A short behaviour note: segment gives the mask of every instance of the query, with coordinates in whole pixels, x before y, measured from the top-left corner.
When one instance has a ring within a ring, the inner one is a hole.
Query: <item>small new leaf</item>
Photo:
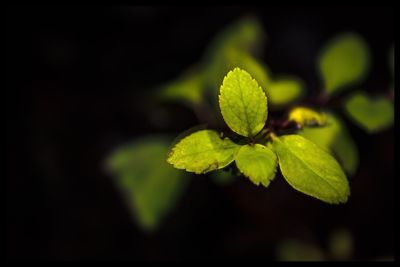
[[[220,89],[219,102],[221,111],[223,118],[229,127],[235,132],[240,135],[248,137],[254,136],[264,127],[267,116],[267,99],[263,90],[253,78],[246,71],[236,68],[227,74]]]
[[[374,99],[370,99],[366,93],[360,92],[355,92],[345,103],[345,108],[349,117],[363,129],[370,133],[375,133],[386,129],[392,126],[394,122],[394,110],[393,103],[387,99],[382,96],[374,97]]]
[[[254,146],[246,145],[241,147],[237,155],[236,154],[235,162],[239,170],[247,177],[256,185],[261,184],[266,187],[268,186],[275,176],[277,164],[277,158],[275,153],[271,149],[259,144],[255,144]]]
[[[370,66],[370,55],[367,45],[362,37],[354,33],[344,33],[331,40],[324,48],[319,58],[319,70],[323,79],[326,92],[330,94],[336,93],[344,89],[344,87],[362,80],[365,76]]]
[[[301,192],[331,204],[346,203],[350,193],[350,188],[345,174],[336,160],[327,152],[315,144],[299,135],[286,135],[281,137],[273,137],[273,141],[276,152],[278,156],[279,164],[282,174],[288,183],[295,189]]]
[[[179,141],[172,149],[167,158],[167,162],[171,164],[178,169],[184,169],[189,172],[194,172],[198,174],[205,173],[214,170],[223,168],[233,162],[235,156],[240,147],[227,138],[221,139],[219,135],[216,131],[208,130],[201,130],[186,137]]]
[[[318,112],[306,107],[295,107],[289,112],[289,116],[288,117],[289,121],[294,121],[303,126],[320,126],[325,125],[326,121],[326,115],[323,113]]]

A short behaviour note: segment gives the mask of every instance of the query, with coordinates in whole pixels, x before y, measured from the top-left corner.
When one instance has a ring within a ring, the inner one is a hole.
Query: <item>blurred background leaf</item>
[[[350,85],[354,84],[363,80],[370,68],[370,56],[369,49],[363,38],[359,34],[347,32],[349,33],[343,33],[330,40],[322,49],[318,59],[318,69],[324,84],[324,90],[330,95],[336,94],[345,89]]]
[[[324,260],[324,255],[320,248],[312,244],[293,239],[285,239],[278,244],[276,250],[276,259],[279,261],[320,261]]]
[[[331,235],[329,241],[329,251],[331,256],[336,260],[346,260],[350,259],[354,251],[354,242],[353,237],[350,231],[346,229],[336,229]]]
[[[303,96],[304,90],[304,84],[302,80],[296,77],[292,76],[285,76],[272,80],[266,87],[266,93],[268,98],[268,102],[272,108],[282,107],[292,103],[298,100]]]
[[[129,144],[124,145],[117,149],[108,159],[108,165],[117,186],[121,191],[134,217],[141,228],[146,231],[154,231],[173,208],[179,199],[189,180],[188,176],[185,172],[176,170],[166,162],[166,156],[171,139],[164,136],[148,136],[134,140]]]
[[[365,92],[357,91],[348,98],[345,102],[345,106],[346,114],[360,127],[366,131],[370,133],[374,133],[385,130],[392,126],[394,122],[394,107],[392,102],[388,99],[382,95],[378,95],[373,97],[368,96]]]
[[[190,107],[200,104],[203,100],[204,86],[205,88],[203,73],[196,69],[191,69],[183,74],[180,77],[164,86],[159,89],[159,96],[161,100],[168,101],[177,101],[187,105]]]
[[[338,116],[332,113],[326,113],[327,120],[325,125],[321,127],[303,127],[302,131],[299,132],[299,134],[325,149],[334,155],[339,161],[346,172],[351,175],[355,174],[359,163],[359,156],[358,149],[350,134],[349,133],[345,124]]]
[[[220,169],[212,172],[209,174],[212,180],[217,184],[223,186],[231,184],[235,179],[237,176],[233,174],[229,171],[224,169]]]

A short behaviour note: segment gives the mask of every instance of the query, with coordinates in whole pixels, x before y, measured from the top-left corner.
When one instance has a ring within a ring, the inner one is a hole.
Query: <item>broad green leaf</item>
[[[363,38],[357,34],[353,33],[343,33],[333,39],[323,48],[318,61],[320,73],[324,82],[324,88],[328,94],[332,94],[337,93],[346,87],[362,80],[366,75],[370,67],[370,56],[368,47]]]
[[[220,89],[219,101],[222,115],[226,123],[232,130],[240,135],[248,137],[254,136],[264,127],[267,116],[267,99],[262,88],[258,84],[247,72],[238,68],[236,68],[227,74]]]
[[[235,156],[240,147],[227,138],[221,139],[217,132],[210,130],[201,130],[186,137],[179,141],[172,149],[168,156],[167,161],[178,169],[184,169],[189,172],[194,172],[198,174],[205,173],[214,170],[223,168],[233,162]]]
[[[245,145],[241,147],[235,158],[235,162],[239,170],[247,177],[256,185],[261,184],[266,187],[268,186],[275,176],[277,164],[277,158],[275,153],[271,149],[259,144],[255,144],[254,146],[249,145]]]
[[[265,92],[268,98],[268,101],[271,106],[281,106],[289,104],[297,100],[302,96],[303,92],[303,84],[300,80],[296,78],[286,77],[287,78],[276,79],[268,83],[265,87],[261,84],[265,88]]]
[[[289,121],[294,121],[301,125],[308,126],[324,125],[326,122],[326,114],[321,112],[318,112],[306,107],[295,107],[289,112],[289,116],[288,117]]]
[[[324,256],[322,251],[316,246],[312,244],[305,243],[297,240],[291,239],[286,239],[278,243],[276,251],[276,256],[278,261],[320,261],[324,260]]]
[[[295,189],[301,192],[331,204],[346,203],[350,193],[350,188],[345,174],[336,160],[326,151],[315,144],[299,135],[286,135],[281,137],[273,137],[274,147],[278,157],[280,169],[287,182]]]
[[[394,121],[394,107],[392,102],[383,96],[375,96],[374,98],[370,98],[366,93],[360,91],[355,93],[348,98],[345,103],[345,108],[349,117],[363,129],[370,133],[374,133],[385,130],[393,125]]]
[[[116,150],[108,159],[107,164],[110,169],[117,186],[122,193],[126,202],[138,224],[143,230],[150,231],[155,230],[174,207],[186,186],[188,181],[185,173],[176,170],[165,162],[165,158],[170,140],[163,136],[148,136],[150,137],[137,139],[133,142],[123,146]]]
[[[203,101],[203,96],[205,88],[204,80],[204,76],[202,72],[198,70],[191,70],[191,71],[183,75],[175,81],[168,84],[160,89],[159,94],[162,99],[169,100],[175,100],[180,101],[191,104],[198,104]]]
[[[359,162],[359,156],[357,147],[348,131],[344,122],[337,116],[331,113],[327,113],[327,117],[326,124],[322,127],[303,127],[301,131],[298,134],[318,145],[329,152],[333,154],[338,160],[341,164],[345,171],[351,175],[353,175],[357,169]]]

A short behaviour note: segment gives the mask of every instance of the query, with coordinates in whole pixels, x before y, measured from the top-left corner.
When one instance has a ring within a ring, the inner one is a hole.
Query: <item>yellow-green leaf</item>
[[[152,231],[156,229],[174,207],[186,186],[188,181],[185,173],[176,170],[165,162],[165,158],[170,140],[163,136],[149,136],[149,137],[137,139],[133,142],[117,149],[108,159],[107,164],[113,176],[115,182],[118,188],[122,193],[126,202],[138,224],[143,230]]]
[[[383,96],[375,96],[371,98],[365,93],[360,91],[355,93],[348,98],[345,103],[345,108],[349,117],[358,125],[365,130],[370,133],[374,133],[385,130],[393,125],[394,121],[394,107],[392,102]]]
[[[199,70],[194,69],[184,74],[176,80],[171,82],[165,86],[161,87],[159,93],[159,98],[166,100],[174,100],[182,102],[186,104],[187,103],[191,105],[198,104],[203,100],[203,96],[205,88],[204,77],[203,73]]]
[[[289,121],[294,121],[301,125],[308,126],[324,125],[326,122],[326,117],[325,113],[316,111],[306,107],[295,107],[289,112],[289,116],[288,117]]]
[[[223,168],[233,162],[235,156],[240,147],[227,138],[221,139],[217,132],[210,130],[201,130],[186,137],[179,141],[172,149],[168,156],[167,161],[178,169],[184,169],[189,172],[194,172],[198,174],[202,173],[206,173],[210,171]]]
[[[295,189],[301,192],[331,204],[343,203],[347,202],[350,191],[349,185],[345,174],[337,161],[326,151],[310,141],[299,135],[287,135],[280,137],[273,137],[273,142],[275,150],[278,156],[279,164],[282,174],[288,183]]]
[[[334,94],[344,89],[348,86],[360,81],[365,78],[370,66],[370,56],[368,47],[363,38],[359,35],[355,33],[343,33],[331,40],[322,50],[319,59],[319,70],[324,83],[324,88],[328,94]]]
[[[264,127],[267,116],[267,99],[262,88],[258,84],[247,72],[238,68],[236,68],[227,74],[220,89],[219,103],[223,118],[227,124],[234,132],[247,137],[254,136]]]
[[[256,185],[261,184],[266,187],[268,186],[275,176],[277,164],[277,158],[275,153],[271,149],[259,144],[255,144],[254,146],[249,145],[245,145],[241,147],[235,158],[235,162],[239,170],[247,177]]]
[[[348,131],[344,122],[337,116],[331,113],[326,113],[326,124],[322,127],[303,127],[301,131],[298,134],[313,142],[334,155],[341,164],[345,171],[351,175],[353,175],[357,169],[359,162],[359,155],[357,147]]]
[[[267,86],[262,88],[266,88],[265,90],[270,106],[283,106],[291,103],[297,100],[302,96],[303,92],[303,83],[299,79],[292,77],[287,77],[285,78],[275,79],[269,82]]]

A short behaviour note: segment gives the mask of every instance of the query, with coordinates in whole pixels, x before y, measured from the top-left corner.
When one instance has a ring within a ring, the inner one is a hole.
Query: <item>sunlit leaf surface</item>
[[[334,155],[341,164],[345,171],[351,175],[354,174],[357,169],[359,162],[359,156],[358,149],[345,124],[338,116],[331,113],[326,113],[326,124],[322,127],[303,127],[301,131],[298,134],[313,142]]]
[[[279,137],[274,137],[274,147],[278,157],[280,169],[287,182],[295,189],[303,193],[314,197],[331,204],[346,203],[350,193],[350,188],[345,174],[337,161],[328,153],[320,147],[299,135],[287,135]]]
[[[246,71],[236,68],[234,70],[229,72],[226,76],[221,87],[220,92],[219,100],[222,116],[229,127],[235,132],[246,137],[255,135],[264,127],[267,116],[267,99],[263,90],[253,78]]]
[[[235,158],[235,162],[239,170],[247,177],[256,185],[262,184],[263,186],[268,187],[268,186],[275,176],[277,165],[277,158],[275,153],[269,148],[259,144],[255,144],[254,146],[248,145],[242,146],[239,151]]]
[[[168,156],[167,161],[178,169],[183,169],[189,172],[194,172],[199,174],[223,168],[233,162],[236,154],[240,147],[227,138],[221,139],[219,135],[216,131],[208,130],[201,130],[183,138],[172,148]]]

